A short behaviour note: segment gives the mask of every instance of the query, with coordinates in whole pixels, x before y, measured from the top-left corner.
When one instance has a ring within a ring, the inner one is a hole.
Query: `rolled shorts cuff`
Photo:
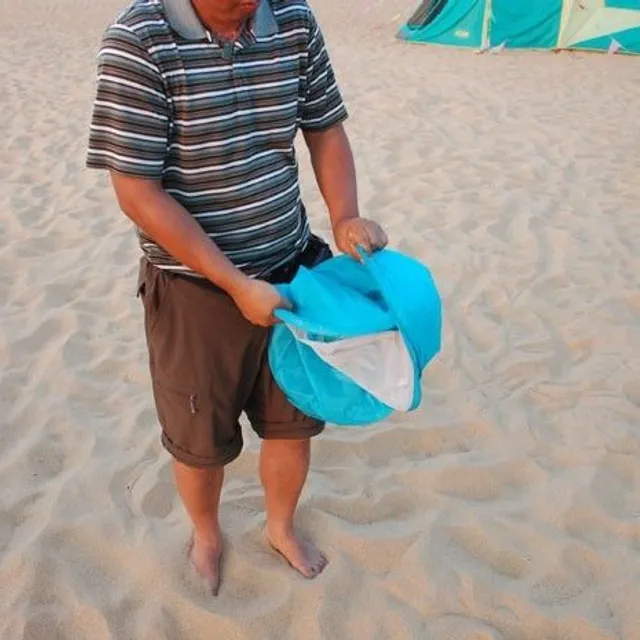
[[[175,460],[187,466],[193,467],[204,468],[220,467],[228,465],[236,459],[241,453],[243,444],[241,440],[236,441],[225,447],[218,450],[214,456],[203,457],[185,451],[171,441],[167,434],[163,430],[161,438],[162,445]]]
[[[259,438],[266,440],[302,440],[312,438],[321,434],[325,428],[325,423],[314,419],[310,419],[305,421],[283,422],[278,423],[270,422],[259,422],[252,425],[253,429]]]

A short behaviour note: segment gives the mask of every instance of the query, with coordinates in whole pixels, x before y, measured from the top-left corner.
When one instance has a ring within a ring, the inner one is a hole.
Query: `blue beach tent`
[[[530,49],[563,49],[605,51],[640,54],[640,0],[422,0],[414,13],[400,31],[399,37],[407,41],[483,49],[496,47]]]
[[[429,270],[419,262],[400,253],[386,249],[364,257],[361,263],[348,256],[336,256],[311,269],[301,268],[291,283],[279,286],[280,292],[294,305],[292,310],[279,310],[275,313],[281,322],[272,330],[268,354],[270,367],[276,382],[291,402],[305,414],[336,425],[354,426],[370,424],[385,419],[395,411],[414,411],[421,402],[421,376],[424,369],[440,350],[442,319],[441,300]]]

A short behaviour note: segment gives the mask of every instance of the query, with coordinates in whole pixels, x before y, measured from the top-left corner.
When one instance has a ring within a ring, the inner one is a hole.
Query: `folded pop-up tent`
[[[370,424],[384,419],[395,411],[412,411],[418,407],[422,399],[421,378],[424,369],[440,350],[442,325],[441,300],[432,276],[426,267],[410,257],[387,249],[364,257],[361,263],[348,256],[335,257],[311,269],[301,268],[290,285],[279,285],[282,294],[293,303],[293,310],[277,310],[276,315],[281,322],[273,328],[269,346],[269,364],[277,383],[294,406],[310,416],[338,425],[353,426]]]

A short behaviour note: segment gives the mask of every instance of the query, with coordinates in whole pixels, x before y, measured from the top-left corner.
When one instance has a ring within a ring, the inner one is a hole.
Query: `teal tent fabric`
[[[414,26],[406,25],[402,30],[402,36],[410,40],[446,45],[478,47],[482,44],[482,37],[483,23],[485,16],[485,0],[460,0],[456,2],[446,0],[434,17],[435,11],[424,11],[424,18],[428,23]]]
[[[524,48],[545,49],[555,47],[558,41],[560,25],[559,17],[562,10],[562,0],[536,0],[533,11],[531,0],[492,0],[491,8],[490,41],[491,46],[498,46],[504,43],[508,48]]]
[[[605,0],[605,7],[610,8],[615,8],[640,11],[640,0]]]
[[[275,314],[281,322],[272,329],[268,350],[269,364],[275,380],[292,404],[309,416],[337,425],[362,426],[383,420],[396,411],[414,411],[422,401],[421,378],[424,369],[439,352],[441,345],[442,317],[441,300],[435,283],[428,268],[417,261],[398,252],[387,249],[364,257],[361,263],[347,256],[334,257],[311,269],[301,268],[290,284],[278,286],[281,292],[294,305],[292,310],[279,309]]]
[[[616,32],[607,35],[579,42],[574,45],[575,49],[595,51],[607,51],[611,45],[613,37],[621,46],[623,52],[628,53],[640,52],[640,28],[635,28]]]

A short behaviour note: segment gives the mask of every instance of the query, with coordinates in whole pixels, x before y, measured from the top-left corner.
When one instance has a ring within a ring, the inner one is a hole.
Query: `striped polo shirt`
[[[189,0],[135,0],[104,33],[98,57],[97,91],[92,113],[87,160],[88,167],[111,170],[138,177],[161,180],[164,190],[184,206],[221,250],[239,268],[251,276],[262,276],[293,259],[305,247],[311,233],[301,196],[294,142],[297,131],[318,131],[345,120],[347,114],[319,26],[306,0],[261,0],[258,9],[235,42],[224,42],[202,24]],[[191,272],[138,229],[141,249],[149,260],[161,268]]]

